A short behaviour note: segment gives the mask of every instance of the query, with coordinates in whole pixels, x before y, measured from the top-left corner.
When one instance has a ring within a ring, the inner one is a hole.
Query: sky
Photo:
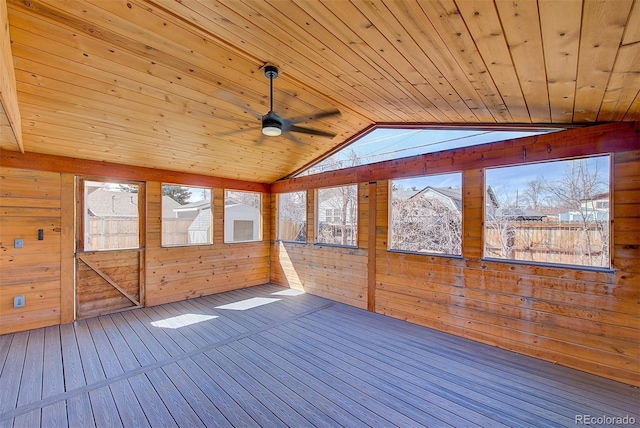
[[[535,135],[542,133],[543,131],[499,131],[466,129],[462,130],[440,129],[376,129],[320,163],[310,170],[311,173],[326,171],[329,164],[336,160],[341,161],[347,160],[354,151],[364,164],[406,157],[498,141]],[[548,128],[543,132],[549,132]]]
[[[354,151],[364,164],[430,153],[498,141],[535,135],[545,132],[556,131],[561,129],[534,131],[498,131],[466,129],[462,130],[432,129],[376,129],[316,166],[308,173],[324,172],[332,160],[346,160]],[[488,169],[486,174],[487,182],[495,188],[500,186],[504,192],[518,192],[525,188],[528,182],[542,177],[548,182],[558,181],[564,174],[566,161],[549,162]],[[423,188],[427,185],[438,187],[461,187],[460,174],[446,174],[402,180],[401,186]],[[608,179],[609,175],[609,159],[605,156],[589,159],[589,166],[592,170],[597,163],[599,171]]]

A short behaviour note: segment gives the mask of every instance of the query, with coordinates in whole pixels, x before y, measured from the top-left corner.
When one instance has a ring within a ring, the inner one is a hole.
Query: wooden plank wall
[[[275,208],[272,223],[271,277],[271,281],[281,285],[307,292],[361,308],[367,309],[368,269],[368,237],[369,223],[368,214],[369,184],[359,184],[358,189],[359,208],[358,215],[358,234],[359,248],[352,248],[315,244],[315,223],[316,207],[315,190],[308,190],[307,195],[307,243],[280,242],[276,240],[277,195],[272,195],[272,204]]]
[[[69,158],[31,154],[17,156],[3,150],[0,164],[0,334],[25,330],[74,321],[74,315],[74,175],[86,173],[88,167],[93,174],[102,174],[116,178],[148,180],[145,262],[141,270],[146,292],[142,298],[147,306],[266,283],[270,280],[269,253],[271,206],[268,194],[268,185],[187,174],[86,161],[78,162]],[[214,245],[161,248],[161,182],[152,179],[164,176],[173,183],[214,187]],[[225,188],[263,192],[263,242],[223,244],[223,193]],[[13,298],[17,295],[26,295],[26,308],[13,309]],[[24,249],[13,249],[14,238],[24,238]],[[44,241],[37,241],[37,231],[44,228]]]
[[[0,334],[46,326],[60,323],[62,278],[65,274],[62,269],[61,246],[62,219],[61,210],[61,199],[62,179],[59,173],[0,167]],[[25,308],[13,309],[13,297],[19,295],[25,296]],[[23,239],[24,245],[22,249],[13,248],[15,238]],[[38,241],[38,229],[43,229],[45,239]]]
[[[263,225],[263,241],[257,242],[224,244],[223,239],[224,189],[213,188],[213,213],[214,245],[169,247],[161,248],[161,182],[147,182],[147,204],[146,293],[146,304],[150,306],[170,302],[266,283],[270,281],[269,254],[269,246],[271,209],[270,198],[266,194],[262,199]]]
[[[480,259],[482,218],[470,213],[482,212],[482,197],[472,197],[465,200],[464,224],[465,252],[463,259],[386,252],[388,181],[381,181],[377,231],[379,246],[377,250],[376,293],[376,312],[495,346],[640,386],[640,363],[638,307],[640,270],[637,250],[623,252],[621,262],[627,267],[614,273],[488,261]],[[614,236],[621,240],[615,248],[637,246],[640,231],[638,210],[633,214],[626,208],[629,217],[614,221]],[[613,209],[617,211],[621,204],[635,204],[638,209],[640,186],[640,163],[635,161],[635,173],[627,166],[624,180],[635,183],[635,202],[620,202],[616,196]],[[466,187],[481,188],[482,175],[474,171],[463,180]],[[615,174],[621,178],[622,172],[616,155]],[[621,157],[628,158],[634,156],[625,152]]]
[[[363,308],[367,296],[353,300],[349,295],[367,290],[361,284],[374,282],[369,297],[376,312],[495,346],[546,360],[640,387],[639,309],[640,295],[640,150],[617,150],[613,147],[613,259],[612,272],[483,260],[482,222],[483,214],[483,169],[453,157],[449,164],[463,172],[463,257],[440,257],[387,251],[388,227],[388,179],[381,179],[376,182],[375,255],[368,253],[367,232],[360,229],[360,248],[356,250],[275,242],[272,253],[272,281]],[[560,135],[555,143],[535,142],[531,144],[532,153],[540,143],[550,151],[558,149],[559,145],[574,146],[574,153],[584,155],[592,151],[602,153],[610,138],[603,134],[590,142],[586,139],[566,140]],[[318,184],[351,182],[359,171],[347,171],[341,178],[338,172],[320,176]],[[275,191],[293,191],[312,184],[308,177],[280,183]],[[389,162],[389,171],[361,169],[361,176],[408,174],[408,170],[394,170],[397,162]],[[369,208],[362,196],[364,184],[360,184],[360,220],[370,217]],[[375,279],[364,277],[355,282],[353,273],[356,269],[365,276],[373,261]],[[476,154],[484,160],[494,154],[495,146]],[[515,145],[513,163],[518,163],[520,145]],[[634,142],[620,147],[639,147],[637,133]],[[314,217],[309,214],[309,231]]]

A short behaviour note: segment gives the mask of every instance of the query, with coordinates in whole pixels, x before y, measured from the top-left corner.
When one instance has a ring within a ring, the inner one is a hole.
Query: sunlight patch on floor
[[[195,324],[213,319],[218,318],[218,316],[199,314],[185,314],[160,320],[152,322],[151,325],[155,327],[164,328],[175,329]]]
[[[281,299],[266,298],[260,297],[256,297],[228,304],[216,307],[216,309],[239,310],[246,310],[261,306],[275,302]]]
[[[303,294],[305,294],[305,292],[301,290],[290,289],[286,289],[281,291],[271,293],[271,295],[284,296],[297,296]]]

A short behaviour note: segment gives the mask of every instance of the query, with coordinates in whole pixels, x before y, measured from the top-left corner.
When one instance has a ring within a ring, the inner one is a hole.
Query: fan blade
[[[263,115],[255,111],[250,108],[238,98],[232,94],[224,90],[216,91],[216,94],[219,98],[232,104],[238,107],[260,121]]]
[[[337,115],[340,115],[340,111],[336,109],[337,110],[333,110],[317,113],[309,116],[301,116],[294,118],[286,120],[288,123],[295,124],[301,122],[312,121],[320,119]]]
[[[261,129],[259,125],[254,127],[249,127],[235,130],[227,132],[217,134],[217,135],[222,136],[230,136],[242,133]]]
[[[285,129],[284,123],[283,126],[283,130],[291,132],[297,132],[307,134],[332,138],[336,136],[336,134],[304,127],[293,125],[290,126]]]
[[[281,136],[292,141],[298,145],[300,146],[304,146],[306,144],[294,135],[289,132],[284,132]]]

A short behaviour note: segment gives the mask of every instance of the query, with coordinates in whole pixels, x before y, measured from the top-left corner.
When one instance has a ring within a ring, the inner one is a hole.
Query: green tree
[[[162,192],[163,196],[168,196],[180,204],[183,205],[187,204],[188,201],[191,196],[191,192],[189,188],[183,187],[182,186],[164,185],[162,188]]]

